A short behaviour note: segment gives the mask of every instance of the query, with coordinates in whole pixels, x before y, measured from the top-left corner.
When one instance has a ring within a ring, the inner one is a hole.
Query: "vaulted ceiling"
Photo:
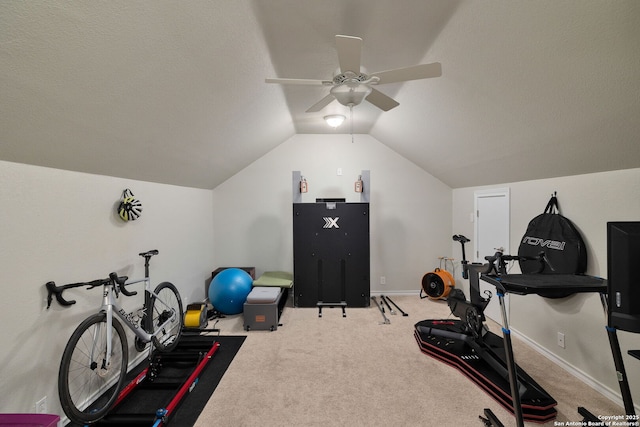
[[[353,132],[371,135],[453,188],[640,167],[640,3],[636,0],[514,0],[262,0],[58,2],[31,2],[11,0],[0,3],[0,160],[201,188],[213,188],[296,133],[350,133],[349,120],[335,131],[321,119],[332,112],[350,116],[349,109],[334,101],[316,114],[304,112],[329,92],[327,87],[285,86],[264,83],[267,77],[331,79],[338,67],[335,34],[362,37],[362,64],[369,73],[435,61],[442,64],[442,77],[383,85],[378,90],[400,102],[398,107],[384,113],[367,101],[353,108]]]

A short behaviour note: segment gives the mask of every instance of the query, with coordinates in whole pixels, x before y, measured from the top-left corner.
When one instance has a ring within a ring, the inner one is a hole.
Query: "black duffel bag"
[[[537,273],[548,274],[583,274],[587,267],[587,256],[586,247],[579,232],[571,221],[560,214],[556,194],[554,193],[548,203],[544,212],[530,221],[518,249],[518,256],[528,258],[519,260],[520,268],[523,274]]]

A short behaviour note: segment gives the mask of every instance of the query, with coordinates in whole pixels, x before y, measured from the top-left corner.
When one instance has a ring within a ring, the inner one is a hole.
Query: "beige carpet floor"
[[[424,319],[450,318],[449,310],[445,302],[421,299],[416,295],[391,297],[409,316],[387,314],[391,324],[380,324],[382,316],[374,304],[369,308],[348,308],[346,319],[338,308],[324,308],[322,319],[315,308],[292,308],[290,299],[280,320],[282,324],[276,331],[244,331],[242,315],[229,316],[216,322],[223,335],[247,335],[247,339],[233,361],[199,418],[196,426],[417,426],[483,426],[479,418],[485,408],[491,408],[506,426],[515,425],[515,418],[492,398],[457,370],[422,353],[413,337],[414,323]],[[624,414],[624,409],[588,386],[516,338],[514,345],[516,362],[558,402],[556,420],[543,425],[550,425],[582,420],[576,408],[582,405],[596,415]],[[489,324],[491,331],[500,335],[499,326]]]

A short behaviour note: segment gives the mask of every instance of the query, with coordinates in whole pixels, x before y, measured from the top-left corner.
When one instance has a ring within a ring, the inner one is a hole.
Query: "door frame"
[[[479,213],[478,201],[480,198],[499,197],[506,197],[507,209],[506,215],[507,219],[506,240],[504,248],[504,253],[509,255],[510,247],[510,187],[495,188],[482,190],[478,190],[474,192],[474,251],[473,259],[477,262],[485,263],[485,259],[479,259],[479,229],[478,225]],[[493,293],[493,297],[490,303],[485,310],[485,315],[500,324],[503,323],[500,311],[499,304],[494,287],[481,280],[480,282],[481,294],[485,288],[489,290]],[[506,314],[509,316],[509,296],[507,293],[504,298]]]

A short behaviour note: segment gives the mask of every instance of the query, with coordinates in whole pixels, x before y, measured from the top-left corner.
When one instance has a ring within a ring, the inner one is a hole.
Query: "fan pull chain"
[[[349,105],[350,111],[350,131],[352,143],[354,143],[353,126],[353,104],[351,104]]]

